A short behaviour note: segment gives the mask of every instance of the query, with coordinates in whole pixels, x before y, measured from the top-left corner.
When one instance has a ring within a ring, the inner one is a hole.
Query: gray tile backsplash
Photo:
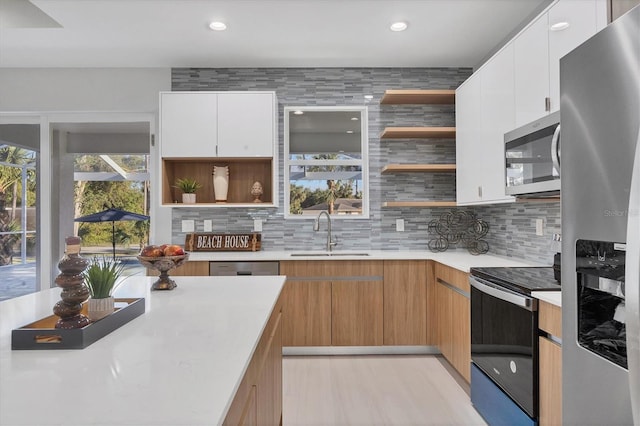
[[[274,90],[278,96],[280,165],[283,165],[283,107],[288,106],[333,105],[367,105],[369,114],[370,220],[333,220],[333,231],[339,242],[336,249],[411,250],[428,250],[428,222],[448,210],[435,208],[381,208],[382,202],[389,200],[446,200],[455,198],[455,174],[423,174],[419,173],[381,174],[382,167],[389,163],[455,163],[455,144],[446,140],[380,140],[379,135],[386,126],[455,126],[455,107],[451,105],[379,105],[380,99],[386,89],[456,89],[472,72],[467,68],[281,68],[265,69],[243,68],[226,69],[174,68],[172,72],[172,91],[201,90],[228,91],[239,90]],[[225,208],[177,208],[172,211],[173,243],[183,243],[185,235],[180,231],[182,219],[193,219],[196,223],[196,231],[203,232],[203,219],[212,219],[214,232],[245,232],[253,229],[253,219],[263,219],[263,250],[323,250],[326,239],[324,218],[321,224],[321,232],[313,232],[311,220],[283,220],[283,181],[280,173],[280,208]],[[478,216],[490,224],[488,239],[492,253],[548,263],[551,233],[560,231],[559,204],[522,203],[524,204],[485,206],[472,209]],[[535,219],[544,216],[547,236],[535,237]],[[400,218],[405,219],[405,232],[395,232],[395,221]],[[366,101],[364,95],[373,94],[373,100]]]

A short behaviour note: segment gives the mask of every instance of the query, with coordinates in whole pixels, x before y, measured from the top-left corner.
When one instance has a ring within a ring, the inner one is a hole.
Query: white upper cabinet
[[[277,136],[274,134],[275,124],[275,94],[268,92],[259,93],[249,92],[245,93],[218,93],[218,157],[273,157],[274,141]]]
[[[481,76],[477,73],[467,79],[456,91],[456,200],[458,205],[472,203],[480,201],[479,190],[479,177],[482,173],[478,159],[482,152],[483,145],[481,135],[482,126],[481,103]]]
[[[482,202],[506,202],[513,201],[514,197],[505,195],[505,151],[504,134],[513,128],[515,124],[514,97],[514,45],[510,44],[506,46],[491,59],[482,70],[481,75],[482,122],[483,156],[479,157],[485,170],[483,179]]]
[[[163,92],[160,96],[160,132],[161,154],[163,158],[212,158],[219,157],[232,158],[265,157],[269,158],[274,156],[274,146],[277,139],[276,130],[276,98],[274,92]]]
[[[160,130],[161,152],[162,157],[173,157],[177,158],[192,157],[216,157],[217,135],[217,94],[205,92],[173,92],[160,94]]]
[[[487,204],[513,201],[513,197],[505,195],[504,133],[514,127],[514,47],[511,42],[495,55],[456,91],[456,126],[457,130],[456,149],[457,172],[456,177],[457,205]]]
[[[535,21],[522,33],[514,41],[515,51],[515,128],[548,114],[545,103],[549,95],[549,61],[548,38],[548,18],[545,13]]]
[[[515,49],[515,127],[521,126],[559,109],[559,59],[581,44],[601,29],[606,21],[606,0],[560,0],[534,21],[514,39]]]
[[[556,4],[548,11],[549,37],[549,46],[550,108],[551,112],[559,110],[560,98],[559,76],[560,72],[560,59],[577,47],[604,27],[604,17],[606,17],[606,5],[604,1],[592,0],[564,0]],[[570,25],[564,29],[556,29],[557,26],[564,27],[564,23]]]

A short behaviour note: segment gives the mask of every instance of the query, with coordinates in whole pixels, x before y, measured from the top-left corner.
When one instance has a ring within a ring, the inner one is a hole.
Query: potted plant
[[[202,185],[194,179],[188,178],[180,178],[175,183],[174,187],[178,188],[183,192],[182,197],[183,203],[196,203],[196,190],[202,187]]]
[[[110,314],[114,311],[114,302],[113,293],[116,288],[116,283],[121,276],[124,269],[124,265],[103,256],[102,258],[94,257],[84,272],[83,275],[91,296],[88,302],[88,316],[92,321],[96,321]]]

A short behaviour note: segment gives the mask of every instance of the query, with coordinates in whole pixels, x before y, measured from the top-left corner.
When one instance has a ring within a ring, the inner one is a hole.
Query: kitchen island
[[[178,286],[174,291],[149,291],[155,277],[129,277],[118,290],[116,297],[145,297],[146,312],[83,350],[11,350],[11,330],[52,314],[50,309],[59,299],[60,289],[56,288],[0,302],[0,425],[213,425],[222,423],[238,404],[234,398],[247,388],[246,376],[254,371],[252,359],[260,352],[268,328],[279,319],[279,297],[286,278],[279,276],[265,277],[176,277]]]

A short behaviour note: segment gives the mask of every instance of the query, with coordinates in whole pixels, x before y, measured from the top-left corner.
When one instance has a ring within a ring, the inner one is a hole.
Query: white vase
[[[182,196],[182,202],[185,204],[195,204],[196,202],[196,194],[194,193],[183,193]]]
[[[216,202],[226,202],[227,198],[229,179],[229,170],[228,166],[214,166],[213,176],[214,194]]]
[[[114,297],[108,297],[106,298],[101,298],[97,299],[91,298],[88,301],[88,317],[93,321],[97,321],[113,313],[114,311]]]

